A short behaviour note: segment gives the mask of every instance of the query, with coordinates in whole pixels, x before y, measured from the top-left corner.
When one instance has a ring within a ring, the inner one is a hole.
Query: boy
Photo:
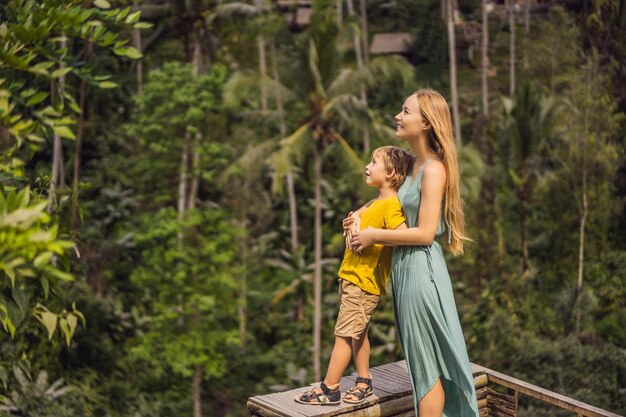
[[[370,344],[368,338],[368,328],[371,315],[378,302],[380,295],[385,293],[385,287],[390,271],[392,248],[377,244],[367,248],[359,255],[352,252],[348,242],[350,238],[349,233],[346,239],[347,245],[338,275],[339,281],[340,306],[334,333],[335,342],[325,379],[320,385],[305,393],[296,396],[295,401],[299,403],[317,405],[335,405],[341,402],[339,383],[353,353],[358,374],[356,385],[349,389],[343,399],[347,403],[362,403],[372,392],[372,380],[369,371]],[[397,193],[412,166],[413,157],[403,149],[393,146],[384,146],[373,150],[371,161],[366,167],[366,184],[378,188],[378,197],[357,211],[361,219],[360,225],[356,225],[352,232],[370,227],[392,229],[407,227]]]

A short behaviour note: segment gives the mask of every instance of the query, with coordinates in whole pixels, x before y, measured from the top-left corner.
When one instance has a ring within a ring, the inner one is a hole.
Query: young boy
[[[372,380],[369,371],[370,344],[368,338],[368,328],[371,315],[379,300],[380,295],[385,293],[385,288],[390,271],[392,248],[377,244],[367,248],[359,255],[351,251],[349,234],[346,239],[347,245],[338,274],[339,280],[340,307],[335,328],[335,342],[325,379],[320,385],[305,393],[296,396],[295,401],[299,403],[317,405],[335,405],[341,402],[339,383],[353,353],[358,374],[356,385],[349,389],[343,399],[346,403],[361,403],[372,393]],[[371,161],[366,167],[366,184],[378,188],[378,197],[374,199],[357,211],[361,219],[360,225],[356,225],[354,231],[370,227],[391,229],[406,228],[405,219],[397,193],[412,166],[413,157],[403,149],[393,146],[384,146],[373,150]]]

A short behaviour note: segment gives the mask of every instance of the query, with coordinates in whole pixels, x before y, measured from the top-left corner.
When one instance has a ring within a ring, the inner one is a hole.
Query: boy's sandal
[[[338,385],[336,389],[331,390],[324,382],[320,382],[320,386],[322,389],[322,393],[316,393],[314,388],[307,392],[303,393],[299,395],[294,398],[295,401],[302,404],[313,405],[337,405],[341,403],[341,393]]]
[[[367,378],[358,376],[356,380],[357,385],[354,386],[347,390],[344,396],[343,401],[347,403],[353,404],[357,404],[361,403],[369,396],[373,394],[372,378]],[[360,383],[364,383],[368,385],[366,388],[360,388],[356,386]],[[347,399],[346,396],[349,395],[355,397],[355,399]]]

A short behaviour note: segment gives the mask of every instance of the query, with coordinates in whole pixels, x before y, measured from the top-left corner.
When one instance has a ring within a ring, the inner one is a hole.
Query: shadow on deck
[[[371,368],[371,372],[374,382],[374,395],[368,397],[364,403],[356,405],[344,403],[336,406],[315,406],[298,404],[293,400],[295,396],[320,383],[287,391],[257,396],[249,398],[247,406],[252,416],[265,417],[305,416],[314,417],[346,416],[355,417],[400,416],[406,417],[414,416],[412,392],[405,361],[400,361]],[[471,363],[475,384],[480,415],[482,417],[516,417],[518,400],[521,394],[553,405],[558,408],[570,411],[577,416],[610,417],[624,417],[619,415],[564,396],[481,366]],[[341,379],[341,387],[342,393],[354,384],[356,374]]]

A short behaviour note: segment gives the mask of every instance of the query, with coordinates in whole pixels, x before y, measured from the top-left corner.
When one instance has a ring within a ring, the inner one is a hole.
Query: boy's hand
[[[352,223],[351,232],[350,230],[352,236],[353,235],[357,232],[360,231],[361,218],[360,217],[358,214],[353,214],[352,217],[354,220],[354,222]]]
[[[343,225],[344,229],[343,236],[345,237],[346,247],[350,249],[354,253],[356,254],[351,243],[352,238],[354,234],[360,230],[361,219],[359,215],[351,211],[348,215],[348,217],[343,220]]]
[[[342,223],[343,225],[343,235],[345,239],[346,247],[349,248],[354,253],[351,243],[352,236],[358,231],[360,230],[360,225],[361,221],[360,216],[352,211],[350,211],[347,217],[343,219]]]
[[[343,219],[342,223],[343,227],[343,235],[345,238],[350,231],[351,231],[351,227],[350,225],[354,222],[354,218],[352,217],[353,211],[350,211],[347,216],[347,217]]]

